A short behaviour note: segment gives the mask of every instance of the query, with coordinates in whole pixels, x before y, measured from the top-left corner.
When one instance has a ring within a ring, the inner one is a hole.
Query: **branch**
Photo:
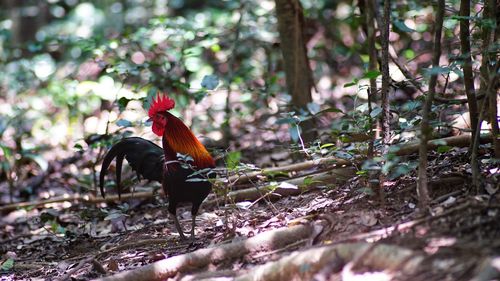
[[[323,165],[327,166],[331,165],[342,166],[349,166],[354,164],[350,161],[333,157],[324,158],[297,163],[285,166],[279,167],[266,168],[259,171],[252,172],[241,175],[234,175],[229,177],[226,181],[234,184],[238,183],[239,184],[245,183],[260,176],[268,174],[294,172],[306,170],[314,167]]]
[[[427,141],[426,150],[436,150],[439,146],[444,145],[455,147],[465,147],[469,146],[472,141],[471,135],[465,134],[463,135],[455,136],[438,139],[431,140]],[[418,152],[421,147],[420,142],[418,141],[402,145],[400,149],[396,153],[397,156],[409,155],[413,153]],[[480,140],[482,144],[492,142],[492,138],[491,134],[484,134],[480,136]],[[425,155],[427,157],[427,151]]]
[[[59,203],[64,202],[79,203],[94,204],[108,202],[112,202],[119,201],[118,195],[114,195],[104,198],[100,197],[96,197],[92,195],[85,195],[75,194],[71,196],[62,196],[49,199],[45,200],[40,200],[33,202],[21,202],[9,204],[0,207],[0,213],[14,210],[22,208],[34,207],[36,208],[45,206],[47,204]],[[136,199],[141,198],[148,198],[152,197],[156,193],[152,192],[137,192],[135,193],[128,193],[121,196],[122,200],[134,198]]]

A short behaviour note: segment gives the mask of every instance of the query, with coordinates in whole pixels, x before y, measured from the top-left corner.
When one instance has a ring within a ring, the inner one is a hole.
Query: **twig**
[[[432,200],[433,203],[440,203],[445,200],[452,196],[455,196],[460,194],[464,191],[460,190],[456,190],[456,191],[451,192],[447,194],[443,195]]]
[[[107,254],[113,252],[131,248],[158,244],[165,244],[169,242],[169,240],[165,239],[146,239],[148,240],[144,240],[136,241],[120,245],[100,252],[95,257],[99,257],[105,254]]]
[[[36,208],[41,207],[47,204],[60,203],[65,202],[82,203],[93,204],[118,201],[119,200],[118,195],[114,195],[106,197],[107,198],[96,197],[92,195],[84,195],[76,194],[71,196],[63,196],[45,200],[41,200],[33,202],[22,202],[10,204],[5,205],[0,207],[0,213],[3,212],[10,211],[22,208]],[[134,198],[138,199],[143,198],[149,198],[153,196],[156,192],[137,192],[133,194],[129,193],[121,195],[122,200]]]
[[[298,241],[297,241],[290,244],[284,247],[273,251],[265,252],[255,255],[251,258],[257,259],[272,255],[287,251],[298,246],[307,242],[309,240],[307,239],[303,239]]]
[[[55,280],[62,281],[69,280],[71,276],[72,275],[82,268],[83,268],[84,265],[90,262],[95,258],[93,257],[88,257],[88,258],[81,260],[78,264],[78,265],[73,268],[60,277]]]
[[[446,217],[456,212],[466,209],[475,205],[468,201],[467,202],[456,207],[448,209],[440,214],[434,216],[430,216],[410,221],[393,226],[388,227],[357,235],[354,235],[353,237],[336,242],[337,243],[341,243],[351,241],[358,241],[363,240],[374,241],[386,238],[391,236],[396,232],[400,232],[414,227],[424,223],[428,223],[441,218]]]

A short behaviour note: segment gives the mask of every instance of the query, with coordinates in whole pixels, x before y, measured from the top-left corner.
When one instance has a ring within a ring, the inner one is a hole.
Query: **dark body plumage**
[[[116,182],[119,195],[121,194],[121,189],[120,185],[122,164],[124,158],[126,159],[139,178],[156,181],[161,183],[165,193],[168,197],[169,204],[168,209],[169,213],[173,215],[175,225],[182,239],[185,237],[176,215],[177,204],[187,202],[192,204],[192,222],[191,237],[194,238],[194,234],[195,218],[201,204],[211,191],[211,184],[207,179],[207,174],[208,170],[198,174],[188,163],[182,163],[177,159],[177,155],[174,151],[164,144],[165,150],[152,142],[139,137],[131,137],[125,138],[114,144],[104,158],[100,174],[100,188],[102,196],[104,197],[104,179],[107,169],[114,158],[116,158]],[[213,173],[209,173],[211,177],[216,175]]]

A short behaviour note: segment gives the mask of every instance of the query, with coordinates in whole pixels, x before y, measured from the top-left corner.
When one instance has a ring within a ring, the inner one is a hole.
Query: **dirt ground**
[[[250,254],[193,271],[226,271],[235,273],[248,272],[258,265],[278,260],[294,252],[321,246],[359,242],[396,245],[424,258],[417,269],[410,273],[379,269],[357,263],[351,270],[351,279],[346,277],[346,261],[336,268],[331,267],[313,276],[316,280],[500,280],[500,269],[488,266],[500,257],[500,198],[498,181],[499,171],[495,163],[483,163],[482,169],[485,182],[485,191],[478,193],[470,187],[470,169],[464,149],[455,149],[444,154],[433,153],[430,159],[429,175],[432,182],[432,204],[428,210],[418,210],[415,188],[415,173],[386,182],[383,201],[366,190],[366,179],[356,176],[342,184],[321,183],[314,190],[272,201],[264,197],[257,202],[239,202],[235,204],[202,207],[197,220],[195,243],[181,241],[172,222],[167,215],[165,198],[159,193],[152,197],[131,199],[123,203],[52,203],[39,208],[25,208],[3,213],[0,223],[0,245],[2,268],[9,258],[15,262],[9,270],[0,271],[0,280],[88,280],[139,267],[163,259],[205,248],[241,240],[270,230],[321,220],[326,221],[328,226],[314,240],[307,243],[294,243],[283,249],[269,253]],[[75,189],[73,163],[48,176],[38,190],[38,195],[42,198],[84,191]],[[181,208],[178,213],[186,230],[190,224],[189,208]],[[137,193],[150,187],[151,183],[134,184]],[[185,275],[178,274],[171,280],[181,280]],[[312,173],[315,168],[295,174]],[[133,173],[128,170],[129,178],[133,178]],[[76,165],[88,160],[80,159]]]

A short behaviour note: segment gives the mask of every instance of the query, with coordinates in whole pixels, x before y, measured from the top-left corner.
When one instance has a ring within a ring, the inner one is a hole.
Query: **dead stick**
[[[439,147],[439,146],[444,145],[455,147],[467,147],[471,142],[471,135],[460,135],[458,136],[448,137],[439,139],[429,140],[427,145],[429,150],[433,150]],[[398,156],[407,155],[418,152],[420,145],[417,141],[413,143],[409,143],[401,146],[401,148],[396,153]],[[488,143],[492,142],[492,138],[491,134],[485,134],[481,136],[481,143]]]
[[[289,165],[280,167],[267,168],[257,171],[246,173],[242,175],[235,175],[228,177],[227,181],[241,184],[259,176],[268,174],[279,173],[295,172],[309,169],[317,166],[324,165],[334,165],[343,166],[350,165],[354,164],[350,161],[333,157],[329,157],[327,158],[323,158]]]
[[[150,245],[161,244],[166,244],[172,241],[170,241],[166,239],[149,239],[145,240],[142,240],[128,243],[121,245],[105,250],[102,251],[95,256],[97,257],[102,256],[102,255],[116,251],[138,247]]]
[[[279,183],[275,185],[266,185],[255,187],[229,192],[226,197],[230,203],[231,202],[254,201],[266,196],[272,199],[280,198],[286,196],[292,196],[300,194],[306,191],[314,189],[321,184],[325,185],[329,184],[342,183],[354,175],[355,172],[353,168],[342,168],[340,169],[334,169],[330,171],[320,173],[315,175],[302,177],[283,181],[291,186],[287,186],[281,187]],[[220,199],[214,198],[216,199],[209,200],[203,204],[204,207],[213,206],[222,203]],[[307,181],[312,184],[307,185],[303,184]]]
[[[70,279],[71,275],[72,275],[82,268],[83,268],[84,265],[91,262],[94,258],[95,257],[89,257],[80,261],[77,266],[76,266],[67,272],[59,278],[58,278],[55,280],[61,281],[65,281]]]
[[[45,200],[41,200],[33,202],[21,202],[0,206],[0,213],[14,210],[22,208],[33,207],[41,207],[47,204],[66,202],[78,203],[81,202],[91,204],[95,204],[99,203],[119,201],[118,195],[109,196],[105,198],[99,197],[95,197],[91,195],[86,195],[74,194],[76,195],[58,197]],[[154,192],[137,192],[133,193],[128,193],[121,196],[122,200],[133,198],[149,198],[153,196]]]

